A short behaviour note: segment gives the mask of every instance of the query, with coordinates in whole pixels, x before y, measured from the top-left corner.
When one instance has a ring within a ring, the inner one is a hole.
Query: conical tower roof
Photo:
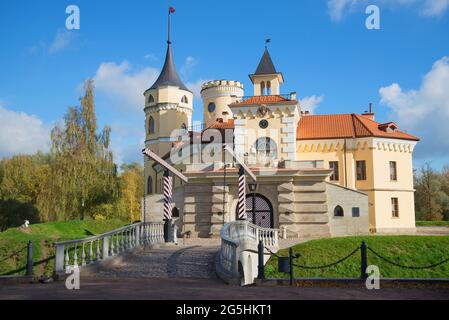
[[[277,73],[276,69],[272,61],[271,57],[267,48],[266,47],[263,55],[256,70],[255,75],[273,74]]]
[[[184,84],[181,80],[176,70],[173,57],[171,43],[169,40],[168,44],[166,56],[164,65],[161,73],[155,83],[151,86],[150,90],[155,89],[159,87],[166,86],[173,86],[178,87],[182,90],[191,92]]]

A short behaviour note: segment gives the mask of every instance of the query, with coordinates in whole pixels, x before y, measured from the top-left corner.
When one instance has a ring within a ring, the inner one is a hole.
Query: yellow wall
[[[346,153],[345,150],[345,139],[298,141],[297,146],[297,160],[325,160],[325,167],[329,168],[329,161],[339,161],[339,179],[338,184],[359,190],[368,194],[370,228],[382,232],[393,232],[399,229],[415,229],[415,221],[414,198],[412,154],[416,142],[376,138],[365,138],[361,139],[346,139]],[[356,181],[356,160],[366,160],[366,181]],[[399,218],[392,217],[391,198],[398,198],[399,204]],[[398,181],[390,181],[390,161],[396,161]],[[345,173],[345,158],[346,158],[346,171]],[[338,182],[328,181],[334,183]]]

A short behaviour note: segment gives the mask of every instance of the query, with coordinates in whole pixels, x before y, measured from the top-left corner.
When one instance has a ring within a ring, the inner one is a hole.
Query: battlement
[[[228,80],[212,80],[214,81],[209,81],[204,83],[201,88],[201,93],[202,91],[214,88],[219,88],[232,87],[237,88],[243,90],[244,88],[244,84],[238,81]]]

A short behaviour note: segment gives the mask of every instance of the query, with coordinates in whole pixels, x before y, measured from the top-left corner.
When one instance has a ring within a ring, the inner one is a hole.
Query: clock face
[[[259,125],[261,129],[265,129],[268,128],[269,124],[267,120],[261,120],[259,124]]]

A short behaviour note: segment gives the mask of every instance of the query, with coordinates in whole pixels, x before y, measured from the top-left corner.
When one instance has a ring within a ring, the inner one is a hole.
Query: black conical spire
[[[272,74],[276,74],[277,72],[275,67],[273,63],[267,47],[266,47],[263,55],[256,70],[255,75]]]
[[[170,13],[168,19],[168,30],[167,51],[165,61],[163,68],[160,75],[156,81],[149,90],[155,89],[162,86],[174,86],[178,87],[183,90],[191,92],[184,84],[181,80],[176,70],[174,62],[171,44],[170,23]]]

